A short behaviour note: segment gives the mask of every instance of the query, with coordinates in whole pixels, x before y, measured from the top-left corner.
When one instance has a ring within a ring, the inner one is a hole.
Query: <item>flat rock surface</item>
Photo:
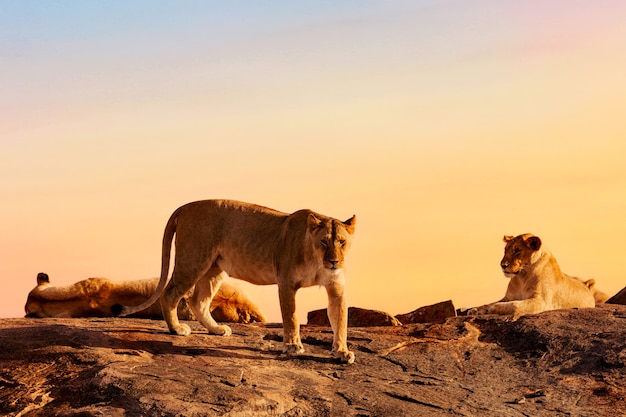
[[[626,416],[626,306],[608,305],[594,309],[564,310],[523,317],[514,322],[503,317],[491,316],[449,318],[445,323],[349,329],[349,344],[357,358],[353,365],[339,364],[329,358],[332,332],[326,327],[301,326],[306,353],[293,358],[281,354],[282,329],[280,325],[234,324],[232,337],[208,336],[196,322],[191,323],[194,333],[187,337],[169,336],[162,321],[135,319],[4,319],[0,321],[0,415],[28,416],[444,416]]]

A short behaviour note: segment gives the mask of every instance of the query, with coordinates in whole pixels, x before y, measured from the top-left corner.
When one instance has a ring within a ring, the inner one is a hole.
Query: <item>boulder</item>
[[[626,305],[626,287],[620,291],[612,297],[607,300],[606,303],[615,304]]]
[[[385,312],[355,307],[349,307],[348,312],[348,327],[390,326],[402,325],[396,318]],[[330,326],[330,324],[327,313],[327,309],[322,309],[318,310],[312,311],[307,314],[307,325]]]
[[[451,300],[449,300],[431,305],[422,307],[405,314],[400,314],[395,316],[402,324],[419,323],[432,323],[443,322],[448,318],[456,316],[455,308]]]

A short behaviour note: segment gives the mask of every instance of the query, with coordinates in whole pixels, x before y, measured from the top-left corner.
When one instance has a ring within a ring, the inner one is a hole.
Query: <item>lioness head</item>
[[[345,255],[349,249],[354,231],[356,220],[355,216],[343,222],[330,218],[321,218],[311,213],[308,218],[309,235],[313,238],[313,244],[317,252],[323,255],[323,262],[324,268],[333,271],[337,271],[343,268]]]
[[[511,236],[504,236],[504,241],[506,244],[503,257],[500,264],[505,276],[510,277],[516,275],[526,267],[535,262],[535,255],[542,245],[540,238],[531,234],[523,234],[515,237]]]

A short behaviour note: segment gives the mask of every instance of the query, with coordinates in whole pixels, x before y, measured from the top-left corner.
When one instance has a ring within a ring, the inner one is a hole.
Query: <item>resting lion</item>
[[[51,284],[48,275],[40,272],[37,277],[37,286],[29,293],[25,307],[26,317],[65,317],[69,318],[82,317],[109,317],[113,316],[111,309],[113,305],[124,303],[138,304],[148,299],[158,285],[158,278],[117,282],[104,278],[90,278],[71,285],[58,287]],[[240,288],[229,282],[224,282],[211,304],[211,313],[221,321],[232,322],[249,323],[254,321],[265,322],[265,317],[258,307],[246,295]],[[133,315],[134,317],[155,319],[164,317],[159,306],[152,306]],[[184,298],[178,307],[178,315],[185,320],[192,320],[194,317]]]
[[[553,255],[543,246],[540,238],[531,234],[524,234],[517,236],[504,236],[504,242],[506,243],[504,256],[501,262],[501,266],[505,276],[511,278],[505,295],[500,301],[470,310],[470,313],[512,315],[515,319],[522,315],[538,313],[544,311],[567,308],[579,308],[592,307],[607,300],[608,296],[594,288],[596,282],[592,279],[585,281],[563,273]]]
[[[303,353],[296,313],[295,296],[299,288],[320,285],[325,287],[328,297],[328,314],[334,335],[331,353],[343,362],[352,363],[355,355],[347,348],[347,310],[344,292],[344,257],[349,249],[355,226],[355,216],[344,222],[305,209],[288,214],[252,204],[226,200],[207,200],[187,204],[174,211],[165,228],[163,240],[161,277],[155,293],[145,302],[138,306],[116,306],[115,312],[125,315],[135,313],[151,305],[160,297],[164,317],[172,334],[189,335],[190,327],[179,323],[176,309],[182,296],[195,286],[190,305],[197,319],[212,334],[231,335],[229,326],[217,324],[210,312],[209,305],[223,278],[229,275],[260,285],[278,284],[279,298],[283,322],[285,353]],[[174,234],[176,251],[172,277],[164,292],[169,270],[171,246]]]

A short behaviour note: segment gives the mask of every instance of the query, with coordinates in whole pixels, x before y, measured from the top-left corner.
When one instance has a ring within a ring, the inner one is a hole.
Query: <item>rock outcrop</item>
[[[397,326],[402,324],[394,317],[388,313],[382,311],[353,307],[348,307],[348,327],[362,327],[385,326]],[[311,311],[307,314],[307,325],[326,326],[330,326],[327,309],[321,309],[317,310]]]
[[[616,294],[607,300],[605,303],[626,305],[626,287],[620,291]]]
[[[232,337],[208,336],[197,323],[190,323],[195,332],[186,338],[169,335],[162,321],[112,318],[92,319],[5,319],[0,321],[0,415],[21,416],[309,416],[619,416],[626,415],[626,306],[608,305],[593,309],[551,311],[514,320],[498,316],[453,317],[442,323],[348,329],[348,343],[357,356],[354,365],[339,364],[329,358],[333,332],[325,327],[301,326],[306,353],[292,358],[281,354],[282,326],[267,324],[234,324]]]
[[[448,318],[456,316],[456,310],[451,300],[440,302],[432,305],[421,307],[409,313],[396,315],[395,318],[399,320],[402,324],[423,323],[432,323],[443,322]]]

